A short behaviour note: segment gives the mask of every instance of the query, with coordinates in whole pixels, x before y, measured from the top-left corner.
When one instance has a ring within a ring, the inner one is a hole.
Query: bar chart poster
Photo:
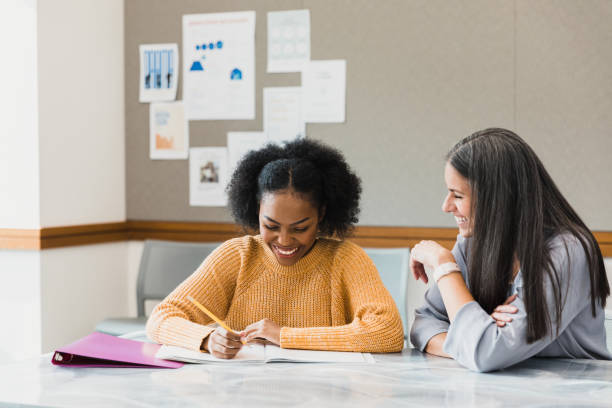
[[[184,159],[188,158],[189,139],[188,124],[184,114],[183,101],[176,101],[174,102],[155,102],[150,104],[149,126],[150,132],[150,159]]]
[[[171,101],[176,99],[177,87],[179,70],[178,49],[177,44],[144,44],[139,46],[140,59],[139,94],[139,102]]]

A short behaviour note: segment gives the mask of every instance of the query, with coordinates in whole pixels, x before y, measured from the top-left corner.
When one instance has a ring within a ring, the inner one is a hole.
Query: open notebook
[[[337,363],[375,363],[374,359],[370,353],[346,352],[320,351],[284,349],[274,345],[251,344],[242,348],[234,358],[229,360],[216,358],[210,354],[186,349],[180,347],[163,345],[156,354],[156,358],[194,363],[257,363],[280,362]]]

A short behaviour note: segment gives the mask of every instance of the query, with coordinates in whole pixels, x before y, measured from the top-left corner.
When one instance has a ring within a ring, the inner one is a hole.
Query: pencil
[[[239,335],[239,333],[228,326],[220,319],[217,317],[210,311],[204,306],[189,295],[188,294],[187,299],[190,301],[207,315],[214,321],[226,330],[233,333],[237,335]],[[244,341],[242,338],[241,341],[244,345]]]

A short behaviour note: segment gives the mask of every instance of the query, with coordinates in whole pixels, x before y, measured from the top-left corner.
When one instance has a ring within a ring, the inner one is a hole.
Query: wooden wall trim
[[[130,232],[130,239],[140,240],[145,239],[158,239],[199,242],[220,242],[235,237],[243,235],[243,231],[237,225],[226,223],[203,223],[148,221],[128,221],[128,228]],[[357,227],[354,234],[350,239],[365,247],[401,247],[412,246],[424,239],[432,239],[452,247],[457,235],[457,229],[449,228],[422,228],[400,227],[380,227],[364,226]]]
[[[242,235],[239,227],[234,224],[226,223],[209,223],[187,222],[144,221],[127,221],[130,239],[135,240],[154,239],[180,241],[205,242],[221,242]]]
[[[592,231],[600,247],[603,257],[612,257],[612,231]]]
[[[438,242],[448,248],[452,248],[456,240],[458,232],[457,228],[436,228],[414,227],[398,227],[376,226],[361,226],[356,228],[354,235],[349,239],[364,247],[412,247],[422,240],[433,240]]]
[[[126,222],[119,222],[115,223],[109,223],[82,225],[61,227],[51,227],[41,229],[41,241],[40,248],[43,249],[82,245],[102,243],[128,240],[129,236]]]
[[[40,240],[41,230],[25,229],[0,229],[0,249],[26,249],[33,250],[40,249]]]
[[[0,249],[23,249],[34,250],[121,241],[132,240],[157,239],[180,241],[205,242],[220,242],[243,234],[242,230],[234,224],[224,223],[172,222],[162,221],[133,221],[58,227],[49,227],[38,230],[32,229],[0,229]],[[379,226],[361,226],[356,228],[354,235],[348,238],[364,247],[412,247],[421,240],[434,240],[449,248],[454,244],[458,232],[456,228],[397,227]],[[595,231],[594,234],[605,257],[612,257],[612,231]]]
[[[115,223],[107,223],[57,227],[46,227],[38,230],[30,229],[19,230],[13,229],[0,229],[0,249],[26,249],[35,250],[102,243],[127,240],[129,237],[126,222],[119,222]]]

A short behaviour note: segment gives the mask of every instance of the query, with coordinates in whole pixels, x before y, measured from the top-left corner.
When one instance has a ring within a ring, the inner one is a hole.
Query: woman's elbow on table
[[[510,336],[504,336],[498,333],[495,340],[491,341],[489,336],[483,336],[477,341],[470,344],[466,343],[458,348],[456,347],[448,347],[446,342],[444,346],[444,350],[463,366],[473,371],[484,373],[503,369],[525,360],[534,354],[535,350],[534,346],[529,347],[511,346],[516,341]],[[496,327],[489,330],[501,330]]]
[[[392,319],[385,324],[381,329],[375,331],[379,332],[374,337],[378,340],[370,341],[365,339],[365,344],[370,344],[364,347],[363,352],[386,353],[401,352],[404,346],[404,333],[402,324],[399,315],[397,319]],[[367,337],[373,338],[369,334]]]
[[[500,370],[506,367],[511,364],[503,364],[500,362],[490,358],[482,358],[476,357],[473,362],[472,366],[468,367],[473,371],[481,373],[486,373]]]
[[[395,311],[394,316],[391,320],[387,331],[389,339],[389,352],[401,352],[404,347],[404,329],[401,318],[399,312]]]
[[[363,339],[364,345],[368,344],[366,352],[382,353],[399,352],[404,348],[404,332],[401,319],[396,309],[391,309],[390,313],[386,313],[384,318],[380,317],[370,320],[369,325],[370,325],[369,334],[363,333],[365,336]]]
[[[404,346],[404,337],[403,330],[402,330],[398,332],[395,332],[391,338],[392,338],[391,344],[391,348],[390,352],[400,352],[403,350]]]

